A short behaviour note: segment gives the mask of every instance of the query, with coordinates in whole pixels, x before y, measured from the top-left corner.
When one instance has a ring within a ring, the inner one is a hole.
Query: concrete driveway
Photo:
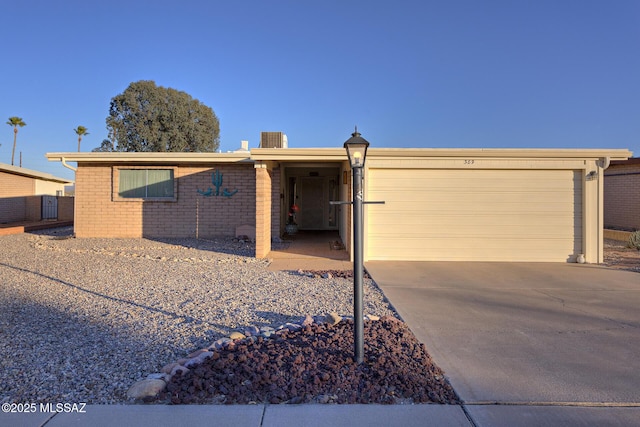
[[[496,415],[482,409],[493,403],[505,404],[505,411],[512,405],[524,404],[529,407],[580,406],[626,407],[625,416],[639,416],[640,396],[640,274],[591,265],[530,263],[377,262],[367,262],[366,269],[448,377],[461,398],[469,407],[473,418]]]

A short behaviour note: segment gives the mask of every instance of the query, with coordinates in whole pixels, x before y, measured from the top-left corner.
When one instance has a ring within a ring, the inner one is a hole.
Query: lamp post
[[[361,364],[364,358],[363,279],[363,194],[362,184],[363,172],[369,142],[362,138],[356,127],[352,137],[344,143],[344,148],[346,149],[349,161],[353,174],[352,182],[353,188],[352,200],[353,212],[353,238],[354,260],[354,343],[356,364]]]

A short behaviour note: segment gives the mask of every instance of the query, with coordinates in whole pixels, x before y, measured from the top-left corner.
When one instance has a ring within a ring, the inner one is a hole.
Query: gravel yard
[[[347,316],[352,313],[352,277],[335,273],[328,278],[312,277],[294,272],[268,272],[268,261],[253,259],[254,245],[231,239],[207,240],[183,239],[160,240],[136,239],[73,239],[71,226],[36,233],[0,236],[0,403],[32,403],[79,402],[109,404],[128,402],[126,392],[133,383],[237,330],[250,326],[275,328],[288,322],[301,323],[307,314],[317,318],[332,311]],[[442,374],[405,325],[386,322],[368,324],[366,345],[377,345],[366,354],[384,355],[388,348],[391,357],[377,357],[358,369],[348,362],[353,340],[348,320],[332,330],[316,323],[287,342],[281,340],[240,346],[239,354],[222,353],[227,361],[239,356],[249,361],[243,367],[212,360],[182,378],[174,377],[160,401],[178,403],[234,403],[249,400],[271,402],[359,402],[349,387],[357,388],[378,403],[431,402],[452,403],[457,399]],[[640,251],[628,249],[622,242],[606,241],[605,246],[605,266],[640,272]],[[365,276],[365,314],[393,317],[397,315],[377,286]],[[308,350],[312,347],[333,349],[327,355]],[[398,383],[413,390],[403,399]],[[220,372],[228,372],[223,380],[210,381]],[[287,375],[275,373],[284,365]],[[301,366],[296,355],[305,354]],[[249,366],[256,367],[242,377]]]
[[[603,264],[611,268],[636,272],[640,273],[640,251],[629,247],[627,243],[614,240],[605,239],[604,244],[604,262]]]
[[[127,389],[136,381],[195,350],[231,333],[235,329],[250,325],[275,327],[288,322],[299,322],[307,315],[321,315],[332,311],[346,316],[352,312],[352,279],[336,277],[324,279],[287,272],[269,272],[266,261],[252,258],[254,245],[229,239],[211,240],[175,239],[162,241],[142,239],[71,239],[72,228],[60,228],[29,234],[2,236],[0,242],[0,401],[16,403],[77,402],[108,404],[125,402]],[[395,316],[394,311],[375,284],[365,278],[365,313],[381,316]]]

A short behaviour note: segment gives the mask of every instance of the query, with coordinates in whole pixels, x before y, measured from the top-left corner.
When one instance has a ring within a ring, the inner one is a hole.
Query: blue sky
[[[132,81],[148,80],[186,92],[212,108],[220,120],[222,151],[237,149],[243,139],[256,148],[261,131],[284,131],[291,147],[340,147],[356,126],[373,147],[627,148],[640,155],[640,0],[508,0],[374,1],[337,0],[153,1],[22,0],[4,8],[0,32],[3,47],[0,116],[4,124],[10,116],[21,116],[28,125],[19,129],[16,158],[22,151],[22,166],[73,179],[73,172],[45,159],[45,152],[77,151],[76,125],[86,126],[91,133],[82,140],[82,151],[90,151],[108,136],[105,123],[111,98],[123,92]],[[0,128],[0,162],[11,163],[12,127]]]

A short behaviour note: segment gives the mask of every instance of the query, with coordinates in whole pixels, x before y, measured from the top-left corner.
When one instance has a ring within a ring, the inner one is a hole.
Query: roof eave
[[[526,148],[419,148],[411,149],[369,148],[367,156],[383,158],[415,158],[425,157],[434,158],[458,158],[462,157],[489,158],[531,158],[548,159],[552,158],[571,159],[599,159],[608,157],[611,160],[623,160],[632,156],[632,152],[626,149],[556,149],[538,148],[534,149]]]
[[[326,162],[333,161],[339,162],[348,160],[344,148],[255,148],[250,149],[251,157],[254,161],[304,161],[313,162],[322,161]]]
[[[342,162],[347,160],[345,150],[341,148],[254,148],[249,151],[241,151],[225,153],[187,153],[95,152],[46,153],[48,161],[62,161],[84,163],[127,163],[150,164],[209,163],[248,163],[270,161]],[[612,161],[626,160],[634,154],[626,149],[536,149],[504,148],[370,148],[367,155],[373,158],[408,158],[512,158],[549,159],[553,158],[566,159],[597,159],[608,158]]]
[[[64,153],[47,153],[46,156],[49,161],[62,161],[82,163],[127,163],[150,164],[207,163],[215,162],[218,163],[228,163],[251,162],[249,151],[238,151],[240,152],[222,153],[161,153],[155,152],[151,153],[145,152],[102,152],[78,153],[74,152]]]
[[[0,164],[0,171],[2,171],[13,175],[17,175],[47,181],[63,184],[71,184],[75,181],[59,177],[46,173],[23,168],[21,167],[5,164]]]

